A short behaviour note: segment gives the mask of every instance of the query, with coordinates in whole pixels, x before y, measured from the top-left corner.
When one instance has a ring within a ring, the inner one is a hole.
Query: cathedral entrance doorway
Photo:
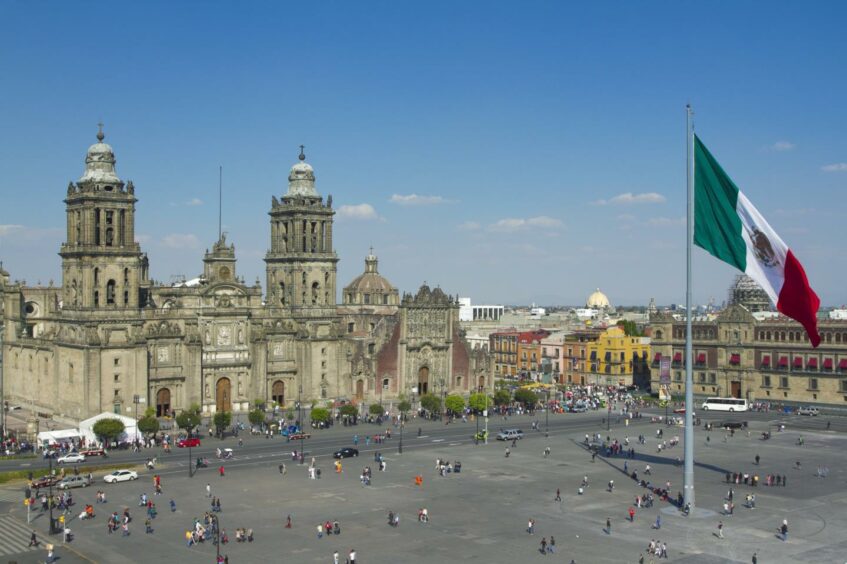
[[[272,401],[278,405],[283,406],[285,398],[285,385],[283,381],[278,380],[273,383],[272,388]]]
[[[418,391],[419,395],[424,395],[428,393],[429,368],[425,366],[419,369],[418,387]]]
[[[478,389],[481,391],[485,389],[485,378],[484,376],[480,376],[478,380]]]
[[[356,400],[360,401],[364,399],[364,381],[360,378],[356,383],[355,396]]]
[[[216,387],[216,408],[217,412],[227,412],[231,411],[231,381],[225,377],[218,380]]]
[[[162,417],[170,415],[171,399],[170,390],[167,388],[161,388],[156,395],[156,417]]]
[[[731,397],[736,398],[741,398],[741,381],[731,381]]]

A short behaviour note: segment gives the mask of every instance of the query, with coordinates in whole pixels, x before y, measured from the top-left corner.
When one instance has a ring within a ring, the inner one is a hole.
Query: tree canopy
[[[220,411],[216,412],[213,418],[214,424],[218,433],[222,433],[226,427],[230,426],[232,419],[232,413],[228,411]]]
[[[642,336],[642,332],[638,330],[636,323],[632,321],[623,319],[617,322],[617,326],[623,328],[626,336]]]
[[[535,405],[538,401],[538,397],[536,393],[528,389],[522,388],[516,390],[514,396],[515,401],[524,404],[525,407],[529,408]]]
[[[486,408],[492,404],[485,393],[474,393],[469,396],[468,406],[476,413],[482,413]]]
[[[412,407],[410,402],[408,400],[404,399],[399,402],[398,406],[398,410],[403,414],[404,414],[411,410]]]
[[[330,421],[331,415],[329,410],[325,408],[320,407],[316,407],[311,410],[311,420],[314,422],[327,423]]]
[[[182,411],[176,418],[176,422],[178,427],[190,433],[201,424],[201,419],[199,409],[194,408],[198,406],[193,406],[186,410]]]
[[[457,415],[461,414],[465,406],[465,402],[463,397],[457,394],[453,394],[447,396],[445,400],[445,407],[452,413]]]
[[[344,404],[339,410],[341,415],[350,417],[354,417],[358,415],[358,410],[356,406],[352,404]]]
[[[369,410],[370,414],[377,416],[381,416],[384,412],[383,408],[380,404],[376,403],[369,405]]]
[[[504,389],[500,389],[495,392],[494,397],[494,402],[496,406],[505,405],[509,404],[511,400],[510,392]]]
[[[428,393],[421,396],[420,401],[421,407],[426,410],[432,413],[439,413],[441,410],[441,398],[434,394]]]
[[[112,441],[117,439],[125,430],[125,425],[120,419],[114,418],[105,418],[98,421],[94,424],[92,429],[95,435],[99,437],[104,441]]]
[[[139,431],[148,435],[152,435],[158,432],[160,427],[158,419],[151,415],[147,415],[140,419],[137,424]]]
[[[248,419],[252,425],[258,426],[262,425],[265,421],[265,413],[261,408],[257,408],[250,411],[248,415]]]

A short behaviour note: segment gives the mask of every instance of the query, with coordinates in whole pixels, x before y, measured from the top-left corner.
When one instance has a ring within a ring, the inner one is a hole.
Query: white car
[[[104,482],[112,484],[118,482],[138,480],[138,476],[135,471],[127,470],[117,470],[107,475],[103,478]]]
[[[797,415],[814,416],[819,415],[819,411],[816,407],[810,406],[800,407],[797,411]]]
[[[85,456],[81,454],[77,453],[70,453],[57,459],[57,464],[72,463],[79,463],[85,461]]]

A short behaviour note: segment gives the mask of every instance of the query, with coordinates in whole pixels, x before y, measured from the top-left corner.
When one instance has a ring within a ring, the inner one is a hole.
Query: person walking
[[[529,519],[528,522],[527,533],[531,535],[534,535],[534,525],[535,521],[533,519]]]
[[[543,537],[540,542],[540,549],[539,549],[542,554],[545,555],[547,554],[547,542],[545,537]]]
[[[783,542],[787,541],[788,527],[787,523],[787,519],[784,519],[780,528],[780,533],[782,536],[782,540]]]
[[[606,534],[611,535],[611,522],[609,517],[607,517],[606,522]]]
[[[225,469],[223,465],[222,464],[219,468],[219,473],[220,477],[224,477],[225,475]]]
[[[562,500],[560,493],[560,489],[558,488],[557,487],[556,494],[554,501],[556,501],[561,502]]]
[[[757,466],[760,465],[760,456],[761,455],[757,454],[755,456],[755,463]]]
[[[28,546],[29,547],[36,547],[38,546],[38,542],[36,534],[37,533],[33,530],[31,533],[30,540]]]
[[[355,549],[351,549],[348,555],[348,564],[356,564],[356,553]]]
[[[758,564],[757,552],[754,552],[751,560],[752,564]]]
[[[636,509],[631,506],[630,506],[628,511],[630,522],[634,522],[635,510]]]
[[[333,553],[333,564],[339,564],[340,560],[340,558],[338,550],[335,550]]]
[[[724,525],[722,521],[719,521],[718,525],[717,526],[717,534],[718,538],[723,539],[725,538],[723,534],[723,529]]]
[[[556,553],[555,552],[555,540],[553,536],[551,534],[550,540],[547,547],[547,551],[552,554]]]
[[[207,483],[206,486],[206,495],[207,497],[211,497],[211,487],[210,483]]]
[[[317,532],[317,538],[320,539],[323,537],[323,525],[320,523],[319,523],[316,528]]]

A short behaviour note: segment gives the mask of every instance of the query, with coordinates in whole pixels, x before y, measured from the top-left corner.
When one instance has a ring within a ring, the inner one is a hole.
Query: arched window
[[[313,282],[312,287],[312,295],[311,297],[312,305],[317,305],[319,300],[319,283],[317,282]]]
[[[281,305],[285,306],[286,304],[286,292],[285,283],[280,281],[279,286],[279,300]]]
[[[107,282],[106,291],[106,301],[107,305],[111,305],[115,304],[115,292],[116,284],[115,280],[111,279]]]

